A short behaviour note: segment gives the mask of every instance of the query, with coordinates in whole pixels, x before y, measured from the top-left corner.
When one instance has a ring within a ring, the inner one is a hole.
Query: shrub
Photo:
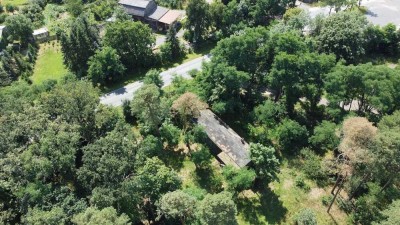
[[[298,213],[296,214],[295,219],[295,224],[298,225],[317,225],[317,221],[316,216],[313,210],[306,208],[307,209],[303,209]]]
[[[321,200],[323,205],[326,206],[328,206],[331,202],[333,198],[333,196],[331,195],[327,195],[329,196],[323,196]]]
[[[13,13],[16,9],[16,7],[15,6],[11,4],[7,4],[6,7],[7,12]]]
[[[8,15],[6,14],[0,14],[0,23],[4,23]]]
[[[315,154],[311,149],[306,148],[301,150],[301,155],[304,160],[304,163],[302,169],[306,176],[311,179],[314,180],[320,185],[324,184],[327,180],[327,176],[325,168],[323,167],[321,158]]]
[[[309,191],[310,190],[310,186],[309,185],[305,183],[304,178],[301,176],[297,176],[299,177],[296,177],[295,181],[295,185],[300,188],[306,191]]]

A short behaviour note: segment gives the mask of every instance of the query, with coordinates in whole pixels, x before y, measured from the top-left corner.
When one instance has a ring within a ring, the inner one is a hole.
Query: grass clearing
[[[46,43],[40,44],[38,56],[35,66],[33,75],[31,78],[34,84],[41,84],[45,80],[51,79],[56,80],[60,80],[63,76],[67,74],[68,71],[63,63],[63,58],[60,44],[56,41],[52,41]]]
[[[26,0],[2,0],[1,3],[4,6],[8,5],[6,4],[11,4],[15,6],[19,6],[27,4],[28,1]]]

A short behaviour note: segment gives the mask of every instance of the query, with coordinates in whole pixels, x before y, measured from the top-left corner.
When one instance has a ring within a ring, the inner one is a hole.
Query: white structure
[[[48,29],[44,27],[45,28],[41,28],[33,31],[33,37],[35,41],[46,41],[49,37],[49,33]]]

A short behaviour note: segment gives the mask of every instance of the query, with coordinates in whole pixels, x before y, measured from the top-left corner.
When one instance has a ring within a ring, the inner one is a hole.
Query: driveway
[[[210,57],[211,56],[207,55],[187,62],[163,72],[160,74],[164,82],[164,86],[171,85],[173,77],[177,75],[186,78],[191,78],[189,75],[189,71],[196,70],[200,70],[204,61],[209,61]],[[138,82],[131,83],[121,88],[115,90],[111,92],[100,97],[100,102],[103,104],[113,106],[121,106],[125,100],[131,100],[134,94],[144,83],[140,81],[136,81]]]
[[[366,7],[368,10],[366,14],[367,19],[372,23],[378,25],[385,25],[388,23],[392,23],[399,27],[400,27],[400,0],[363,0],[361,5]],[[298,1],[297,3],[298,7],[309,11],[312,18],[319,14],[329,15],[329,7],[312,7],[308,4],[304,3]],[[334,13],[334,10],[331,12]]]

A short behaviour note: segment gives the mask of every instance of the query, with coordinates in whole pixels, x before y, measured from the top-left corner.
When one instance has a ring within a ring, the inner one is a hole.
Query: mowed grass
[[[1,4],[4,6],[8,5],[6,4],[11,4],[17,6],[18,6],[22,5],[27,4],[28,0],[1,0]]]
[[[65,75],[66,75],[68,71],[63,63],[63,58],[60,45],[57,41],[51,41],[53,42],[44,43],[40,45],[38,56],[35,66],[33,76],[31,77],[33,84],[39,84],[48,79],[59,80]]]

